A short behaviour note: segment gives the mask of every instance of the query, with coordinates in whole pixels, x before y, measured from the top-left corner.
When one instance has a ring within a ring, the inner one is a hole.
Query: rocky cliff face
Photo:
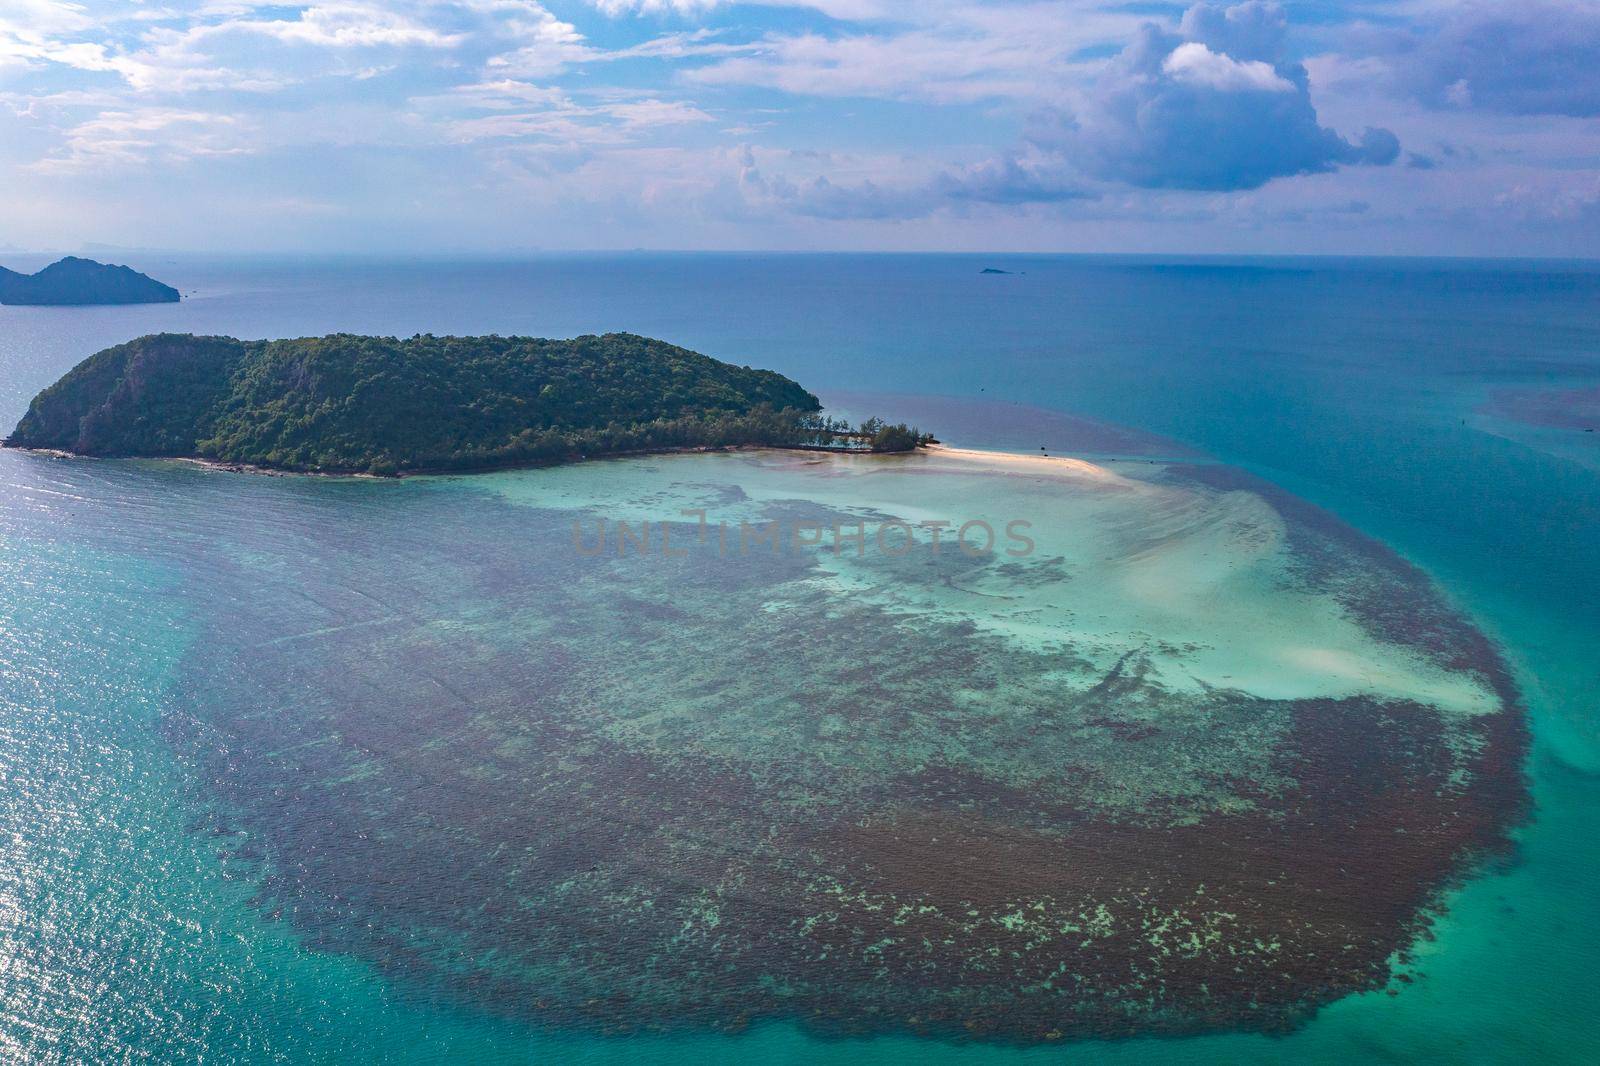
[[[213,411],[225,393],[232,370],[247,351],[244,343],[228,338],[170,335],[150,336],[104,350],[83,363],[37,397],[7,443],[19,446],[69,451],[89,455],[186,455],[194,453],[197,439],[215,421]]]

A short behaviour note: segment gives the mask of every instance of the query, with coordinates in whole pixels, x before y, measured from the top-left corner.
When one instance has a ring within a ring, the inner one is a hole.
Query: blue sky
[[[73,249],[85,243],[194,250],[514,253],[539,249],[665,248],[1261,252],[1600,256],[1600,1],[1350,0],[1195,5],[1087,0],[765,0],[406,0],[257,5],[246,0],[0,0],[0,247]]]

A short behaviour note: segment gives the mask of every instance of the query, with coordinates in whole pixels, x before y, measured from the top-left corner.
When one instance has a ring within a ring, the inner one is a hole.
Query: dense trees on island
[[[901,452],[934,442],[934,437],[906,424],[890,424],[876,417],[869,418],[855,426],[844,420],[815,414],[802,416],[797,420],[801,435],[795,446],[820,448],[828,450],[850,450],[880,452]]]
[[[557,340],[494,336],[389,338],[346,335],[248,343],[231,338],[164,334],[141,338],[93,355],[36,398],[7,444],[95,455],[192,457],[290,470],[392,474],[408,471],[472,469],[554,463],[590,456],[683,448],[757,445],[903,452],[924,441],[918,431],[872,419],[855,428],[820,416],[817,397],[779,373],[736,366],[663,342],[625,333]]]

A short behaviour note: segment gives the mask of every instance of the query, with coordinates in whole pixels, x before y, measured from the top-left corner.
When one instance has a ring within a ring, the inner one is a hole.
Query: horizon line
[[[83,257],[133,255],[234,259],[299,258],[313,260],[368,259],[431,261],[470,260],[493,261],[525,261],[542,258],[574,257],[689,256],[757,256],[962,257],[1022,257],[1036,259],[1086,258],[1308,260],[1378,260],[1600,264],[1600,256],[1517,254],[1384,252],[1305,252],[1060,250],[1056,251],[988,249],[984,250],[820,249],[721,248],[717,249],[675,248],[605,248],[407,251],[395,250],[216,250],[85,245],[75,248],[32,249],[0,248],[0,259],[9,256]]]

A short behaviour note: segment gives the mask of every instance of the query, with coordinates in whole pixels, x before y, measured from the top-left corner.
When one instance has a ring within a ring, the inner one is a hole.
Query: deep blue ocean
[[[184,582],[184,544],[211,534],[200,510],[222,477],[159,464],[73,462],[0,451],[0,1061],[461,1061],[1114,1062],[1594,1062],[1600,1055],[1593,975],[1600,966],[1600,431],[1520,422],[1494,405],[1503,396],[1600,386],[1600,264],[1517,261],[877,255],[555,255],[526,261],[289,260],[148,255],[132,265],[182,289],[183,303],[119,308],[0,308],[0,427],[9,430],[34,394],[100,348],[161,330],[277,338],[331,333],[572,335],[623,330],[662,338],[731,362],[777,369],[850,411],[952,411],[946,435],[962,446],[1033,451],[1052,446],[1045,411],[1085,416],[1159,436],[1259,475],[1327,509],[1421,565],[1504,649],[1530,706],[1533,813],[1510,864],[1481,872],[1451,896],[1408,986],[1343,998],[1288,1035],[1228,1034],[1019,1048],[896,1037],[823,1039],[779,1021],[740,1033],[610,1036],[545,1029],[462,1000],[431,998],[336,944],[312,942],[262,904],[247,863],[221,857],[204,790],[163,723],[176,701],[206,701],[185,664],[204,631]],[[312,511],[370,506],[322,483]],[[320,550],[317,529],[273,530],[312,556]],[[280,491],[239,475],[240,498]],[[3,265],[31,270],[45,261],[18,256]]]

